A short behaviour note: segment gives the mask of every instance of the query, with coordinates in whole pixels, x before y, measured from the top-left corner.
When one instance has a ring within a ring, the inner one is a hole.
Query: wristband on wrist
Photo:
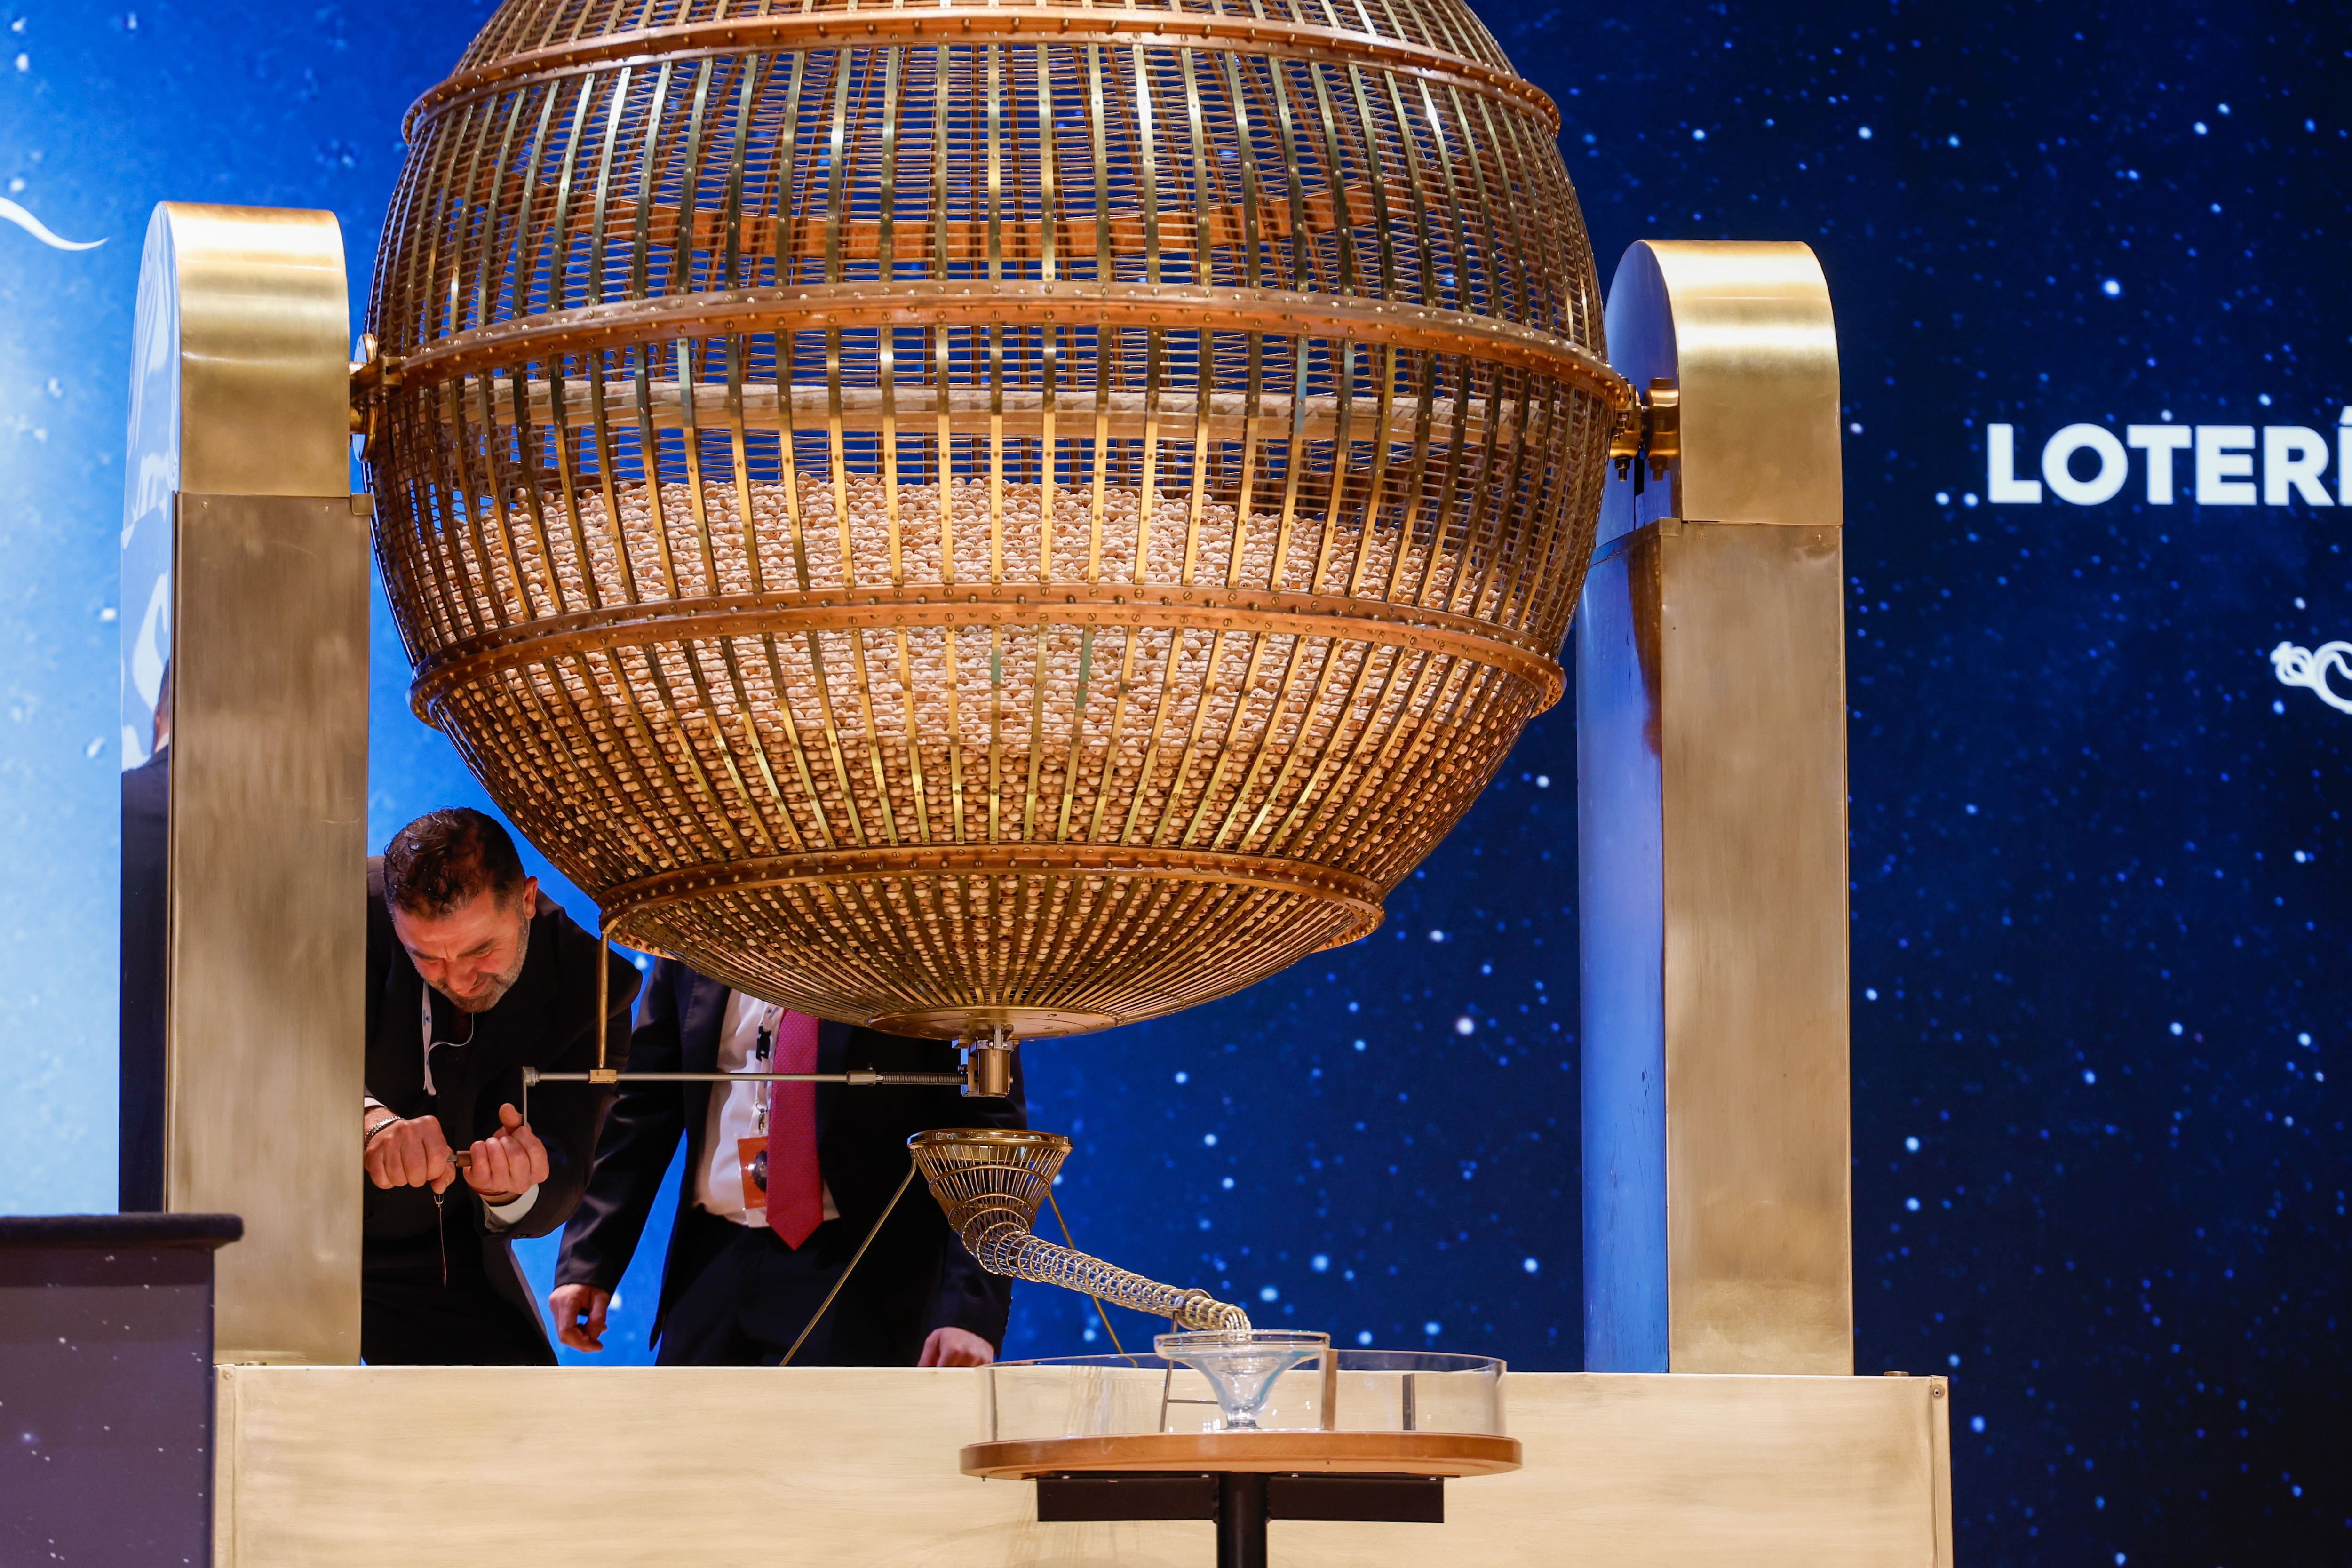
[[[362,1142],[362,1152],[371,1144],[374,1137],[386,1128],[403,1120],[396,1115],[387,1115],[387,1117],[374,1123],[366,1130]]]

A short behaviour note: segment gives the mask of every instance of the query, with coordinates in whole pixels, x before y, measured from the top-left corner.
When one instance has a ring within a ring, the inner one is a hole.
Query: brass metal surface
[[[170,489],[191,494],[345,498],[349,495],[348,385],[349,307],[341,234],[332,214],[320,211],[164,203],[153,210],[142,259],[140,339],[134,345],[134,364],[169,358],[177,395],[137,405],[131,447]]]
[[[842,8],[833,5],[768,16],[724,16],[518,49],[522,38],[500,39],[485,63],[460,71],[425,94],[411,111],[412,121],[480,97],[486,90],[576,70],[579,67],[646,55],[696,58],[749,50],[803,50],[929,40],[963,45],[1055,43],[1179,47],[1210,45],[1289,59],[1383,67],[1483,91],[1543,115],[1556,135],[1560,118],[1549,97],[1517,75],[1486,37],[1478,58],[1456,51],[1470,38],[1447,38],[1444,47],[1370,31],[1375,25],[1360,13],[1362,30],[1325,26],[1282,16],[1283,7],[1192,9],[1129,6],[1108,15],[1079,0],[1059,4],[992,6],[982,10]],[[1388,24],[1401,35],[1424,18],[1388,7]]]
[[[1586,588],[1578,635],[1588,1364],[1609,1370],[1844,1373],[1853,1369],[1845,710],[1834,343],[1819,271],[1797,246],[1633,247],[1611,294],[1611,335],[1631,374],[1672,378],[1679,394],[1680,443],[1668,484],[1612,480],[1604,512],[1622,521],[1668,494],[1710,508],[1714,521],[1646,520],[1604,544]]]
[[[176,558],[164,1202],[170,1211],[239,1213],[247,1236],[216,1264],[216,1359],[338,1363],[358,1359],[360,1247],[359,1106],[362,1091],[368,528],[345,498],[183,495]]]
[[[1557,118],[1460,0],[1415,0],[1344,14],[1289,5],[913,6],[713,16],[677,0],[623,9],[510,0],[416,110],[368,323],[382,350],[357,384],[378,496],[378,550],[425,717],[450,735],[510,818],[602,907],[611,933],[821,1016],[945,1034],[1102,1026],[1208,1000],[1377,926],[1381,901],[1459,818],[1531,717],[1562,690],[1557,654],[1590,552],[1607,440],[1633,400],[1606,360],[1589,243],[1554,138]]]
[[[217,1264],[215,1354],[223,1362],[353,1363],[359,1349],[360,1184],[357,1159],[363,996],[369,525],[348,494],[346,309],[340,234],[331,214],[165,205],[151,225],[140,289],[130,510],[136,526],[171,528],[172,700],[163,1200],[167,1210],[240,1214],[246,1237]]]
[[[593,1563],[742,1563],[772,1558],[783,1519],[801,1560],[884,1568],[952,1561],[975,1568],[1113,1561],[1136,1568],[1197,1568],[1212,1549],[1203,1523],[1038,1524],[1032,1488],[960,1476],[947,1435],[971,1431],[975,1374],[953,1369],[545,1368],[226,1368],[220,1379],[217,1568],[390,1568],[455,1556],[539,1568]],[[1948,1471],[1943,1379],[1509,1374],[1510,1422],[1524,1468],[1450,1486],[1441,1531],[1383,1524],[1276,1523],[1273,1551],[1290,1568],[1423,1565],[1434,1556],[1507,1568],[1950,1568],[1952,1532],[1937,1479]],[[583,1462],[581,1433],[629,1433],[628,1463]],[[761,1463],[743,1462],[744,1433],[762,1433]]]
[[[1613,486],[1605,500],[1599,538],[1604,542],[1647,522],[1671,517],[1686,521],[1841,527],[1843,500],[1837,345],[1827,283],[1811,247],[1797,242],[1644,241],[1629,247],[1611,282],[1607,321],[1611,362],[1635,386],[1664,382],[1675,393],[1675,459],[1657,483]]]
[[[1514,1438],[1486,1435],[1411,1432],[1270,1431],[1125,1435],[967,1444],[960,1457],[963,1474],[994,1479],[1025,1479],[1050,1473],[1193,1470],[1274,1473],[1373,1473],[1457,1477],[1499,1474],[1521,1468],[1522,1446]]]

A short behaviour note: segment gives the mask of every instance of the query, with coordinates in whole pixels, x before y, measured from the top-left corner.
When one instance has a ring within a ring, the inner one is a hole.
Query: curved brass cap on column
[[[134,372],[126,484],[130,517],[159,493],[330,496],[349,493],[349,307],[341,230],[332,212],[163,203],[154,209],[146,236],[134,332]]]
[[[1837,348],[1827,284],[1816,255],[1804,243],[1652,241],[1628,247],[1610,285],[1605,331],[1612,363],[1634,386],[1647,389],[1642,428],[1650,432],[1642,493],[1619,484],[1605,493],[1598,534],[1601,543],[1664,517],[1706,521],[1834,525],[1842,516]],[[1667,409],[1671,409],[1673,451],[1663,447]]]

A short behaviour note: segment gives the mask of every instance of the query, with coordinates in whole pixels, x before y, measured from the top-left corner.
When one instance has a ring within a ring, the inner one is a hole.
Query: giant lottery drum
[[[1555,658],[1586,571],[1612,435],[1637,402],[1602,357],[1600,293],[1551,108],[1458,1],[795,9],[784,13],[515,0],[419,106],[377,268],[364,405],[382,565],[425,717],[455,740],[501,808],[600,905],[611,934],[822,1016],[936,1037],[1043,1037],[1155,1016],[1226,994],[1379,924],[1382,900],[1456,821],[1563,679]]]

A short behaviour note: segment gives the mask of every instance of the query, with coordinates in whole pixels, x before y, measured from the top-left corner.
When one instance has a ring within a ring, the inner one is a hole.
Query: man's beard
[[[470,997],[451,999],[461,1010],[470,1014],[485,1013],[492,1009],[518,982],[527,963],[530,943],[530,920],[520,919],[516,957],[509,969],[492,979],[482,991]]]

